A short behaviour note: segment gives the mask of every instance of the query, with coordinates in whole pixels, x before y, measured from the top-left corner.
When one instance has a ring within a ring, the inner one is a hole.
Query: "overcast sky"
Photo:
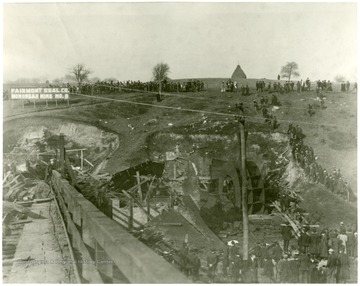
[[[4,81],[13,80],[22,77],[32,78],[41,77],[50,80],[65,76],[70,67],[78,63],[83,63],[93,71],[91,77],[141,80],[146,81],[151,79],[151,68],[160,61],[170,64],[171,78],[220,77],[230,77],[239,62],[248,78],[275,78],[286,61],[296,61],[299,66],[300,78],[321,79],[333,79],[337,74],[345,75],[352,81],[356,79],[357,49],[357,7],[355,3],[252,3],[139,3],[135,4],[117,3],[99,4],[95,3],[71,4],[4,4]]]

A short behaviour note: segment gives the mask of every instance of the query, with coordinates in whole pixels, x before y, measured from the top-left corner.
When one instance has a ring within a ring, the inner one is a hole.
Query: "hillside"
[[[238,131],[238,125],[231,116],[240,113],[235,107],[236,103],[243,102],[245,107],[246,123],[246,128],[250,135],[252,147],[247,150],[249,156],[253,156],[257,145],[266,146],[266,138],[264,144],[255,141],[260,139],[250,134],[260,133],[267,137],[271,135],[269,126],[264,124],[261,111],[254,111],[252,100],[259,100],[262,95],[271,99],[272,94],[266,92],[258,93],[251,87],[249,96],[243,96],[239,93],[221,93],[216,89],[209,89],[203,92],[165,95],[164,100],[159,103],[152,94],[138,93],[126,93],[102,95],[95,101],[86,100],[89,104],[80,106],[76,104],[69,108],[31,113],[31,120],[22,118],[12,120],[5,118],[4,129],[4,137],[13,140],[24,132],[28,126],[45,126],[56,131],[58,122],[71,122],[76,125],[84,124],[93,126],[110,134],[115,134],[118,138],[118,148],[105,157],[94,156],[94,164],[101,164],[103,172],[115,173],[147,160],[153,159],[155,155],[169,151],[175,151],[177,144],[182,153],[192,152],[192,146],[182,146],[175,134],[197,134],[205,137],[212,134],[218,136],[234,136]],[[356,160],[357,148],[356,117],[356,93],[325,93],[327,109],[321,110],[314,91],[299,94],[293,92],[282,95],[275,93],[281,103],[280,109],[273,112],[279,120],[280,126],[276,131],[285,135],[287,131],[289,122],[301,126],[306,136],[304,144],[312,146],[319,163],[331,173],[333,167],[340,168],[343,178],[348,181],[355,194],[357,185],[357,164]],[[218,158],[236,158],[239,148],[230,146],[225,148],[214,139],[195,147]],[[169,137],[155,141],[151,139],[157,132],[168,133]],[[260,164],[271,150],[269,148],[259,150],[264,155],[260,156],[255,160]],[[306,112],[307,104],[312,104],[316,114],[309,118]],[[274,144],[270,147],[278,153],[283,153],[283,144]],[[144,106],[115,101],[124,100],[139,103],[151,104]],[[208,79],[212,85],[216,85],[218,79]],[[11,113],[9,103],[5,103],[4,107]],[[113,101],[104,101],[102,97],[115,99]],[[86,134],[82,132],[82,140],[86,140]],[[186,109],[198,110],[198,112],[187,111]],[[248,82],[256,82],[255,79]]]

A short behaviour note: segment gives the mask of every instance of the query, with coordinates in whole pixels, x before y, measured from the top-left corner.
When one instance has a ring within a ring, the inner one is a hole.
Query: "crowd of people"
[[[285,264],[278,268],[280,276],[280,282],[297,283],[345,283],[350,277],[350,258],[357,258],[357,232],[350,228],[346,228],[342,221],[338,229],[330,229],[325,228],[320,231],[318,225],[312,226],[307,225],[303,228],[300,235],[297,240],[297,247],[292,250],[288,251],[289,246],[289,242],[292,236],[290,224],[283,226],[282,233],[284,241],[284,256],[289,257],[290,253],[298,254],[298,267],[299,271],[293,279],[288,267]]]
[[[237,82],[238,81],[233,81],[230,79],[227,81],[222,81],[221,86],[221,92],[241,92],[241,95],[245,95],[246,96],[250,95],[250,90],[248,84],[239,86]]]
[[[278,92],[281,94],[292,92],[293,92],[295,87],[295,83],[292,81],[287,80],[285,83],[281,84],[281,82],[272,82],[274,83],[269,82],[266,90],[266,85],[264,81],[257,81],[256,84],[256,90],[259,92],[264,92],[265,90],[270,91]],[[297,81],[296,85],[297,91],[299,93],[310,89],[311,84],[309,79],[308,79],[304,83],[301,79],[301,81]]]
[[[332,87],[332,83],[329,79],[328,81],[324,80],[318,80],[317,83],[317,90],[328,91],[330,92],[333,91]]]
[[[282,94],[291,92],[295,90],[295,84],[296,86],[296,91],[299,93],[311,90],[311,82],[308,77],[305,81],[301,80],[296,82],[288,80],[282,84],[280,81],[270,82],[266,83],[264,80],[256,81],[256,92],[272,92],[278,92]],[[249,95],[248,86],[243,85],[240,87],[238,83],[230,79],[227,81],[222,81],[221,92],[234,92],[241,91],[243,95]],[[332,82],[329,80],[318,80],[316,83],[316,90],[326,91],[330,92],[333,91]],[[350,87],[350,82],[344,82],[341,86],[341,91],[349,91]],[[356,82],[354,85],[354,89],[358,88]]]
[[[201,267],[206,271],[208,282],[256,283],[344,283],[350,279],[350,260],[357,258],[357,232],[350,228],[346,228],[342,221],[338,229],[325,229],[320,230],[319,226],[306,225],[297,239],[297,244],[289,245],[289,241],[294,238],[292,234],[292,227],[288,224],[283,224],[281,233],[285,243],[281,246],[280,242],[268,243],[258,243],[250,249],[248,261],[243,259],[238,241],[232,239],[219,252],[214,248],[207,254],[206,265],[202,265],[195,249],[190,249],[185,242],[180,252],[180,262],[181,270],[188,275],[192,275],[194,281],[199,281]]]
[[[265,88],[266,85],[264,81],[256,81],[256,91],[258,92],[262,92],[266,89]],[[268,90],[272,89],[271,88],[271,84],[269,81]]]
[[[348,81],[344,82],[342,82],[341,85],[341,91],[345,92],[349,92],[350,88],[350,82]]]
[[[199,92],[204,90],[205,86],[204,82],[197,79],[190,79],[182,82],[178,81],[173,81],[165,80],[161,82],[161,92]],[[159,82],[155,81],[144,82],[138,81],[131,81],[117,82],[117,86],[124,89],[137,90],[154,92],[158,92],[160,88]]]
[[[147,82],[135,81],[130,80],[121,82],[119,81],[109,80],[111,81],[98,81],[94,84],[88,83],[83,83],[80,87],[77,85],[70,85],[69,83],[61,85],[49,84],[49,87],[65,87],[69,88],[70,93],[92,94],[119,93],[122,89],[146,91],[155,92],[159,92],[159,82],[151,81]],[[189,79],[188,81],[180,82],[171,81],[167,80],[162,81],[161,86],[161,92],[198,92],[203,91],[205,87],[204,82],[197,79]]]
[[[275,115],[271,114],[268,109],[271,105],[273,107],[277,107],[281,106],[281,103],[278,98],[275,94],[272,94],[270,102],[268,98],[269,97],[263,96],[260,97],[260,104],[256,101],[258,100],[253,100],[253,105],[256,112],[260,111],[261,109],[266,124],[269,124],[272,131],[273,131],[279,127],[279,124]]]
[[[237,81],[232,81],[230,78],[229,80],[225,82],[226,81],[222,81],[221,86],[221,92],[237,92],[238,90],[238,85]]]
[[[353,199],[353,193],[349,185],[342,177],[339,169],[334,168],[332,172],[329,172],[316,162],[316,158],[314,154],[313,148],[308,146],[304,144],[303,140],[305,137],[300,126],[294,126],[290,123],[287,132],[289,139],[293,159],[298,163],[310,180],[311,182],[323,184],[325,187],[333,193],[338,195],[344,199],[349,200]]]

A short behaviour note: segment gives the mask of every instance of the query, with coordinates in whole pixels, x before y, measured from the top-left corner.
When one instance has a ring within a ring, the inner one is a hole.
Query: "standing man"
[[[319,252],[320,237],[317,232],[315,228],[313,228],[310,234],[310,240],[309,253],[315,255],[313,256],[318,256]]]
[[[355,237],[352,230],[351,229],[347,229],[349,230],[346,232],[347,237],[347,241],[346,245],[347,253],[349,257],[354,257],[354,247]]]
[[[308,228],[305,228],[298,239],[298,244],[300,252],[304,253],[308,253],[308,248],[310,245],[310,237],[308,232]]]
[[[288,256],[287,254],[284,254],[283,258],[278,262],[277,267],[277,279],[278,279],[280,283],[288,283],[290,274],[290,269],[289,265]]]
[[[225,92],[225,83],[226,82],[222,81],[221,90],[221,92]]]
[[[327,262],[327,266],[326,264],[328,270],[327,273],[327,283],[335,284],[336,282],[337,264],[337,255],[335,254],[333,249],[329,249],[329,254]]]
[[[339,229],[340,233],[345,233],[346,232],[346,228],[344,224],[344,222],[340,222],[340,226]]]
[[[283,254],[283,251],[278,242],[276,242],[274,247],[272,248],[270,260],[273,259],[277,262],[280,260]]]
[[[354,242],[354,257],[357,258],[358,256],[358,237],[357,239],[358,234],[356,231],[354,234],[355,239]]]
[[[328,256],[328,239],[324,231],[323,233],[322,231],[321,235],[319,249],[320,247],[320,257],[326,259]]]
[[[284,242],[284,251],[286,254],[289,250],[289,243],[292,235],[291,234],[291,228],[289,224],[290,223],[286,223],[288,224],[282,225],[281,232]]]
[[[346,236],[345,232],[340,232],[340,234],[338,236],[339,239],[342,247],[343,247],[343,252],[346,253],[347,253],[347,249],[346,247],[348,239],[347,234]]]
[[[230,263],[229,254],[230,256],[230,249],[229,251],[230,246],[226,244],[224,248],[223,255],[222,263],[223,269],[223,277],[226,278],[228,274],[228,270]]]
[[[214,248],[212,248],[210,253],[208,254],[207,258],[208,276],[211,282],[212,283],[213,283],[215,279],[215,275],[216,269],[218,262],[219,261],[218,256],[216,253],[216,249]]]
[[[348,80],[346,83],[346,91],[349,91],[350,87],[350,83]]]
[[[241,259],[242,261],[240,254],[236,254],[236,255],[232,261],[231,260],[232,265],[231,269],[232,283],[237,283],[239,282],[239,278],[241,266]]]
[[[348,255],[345,252],[344,254],[344,249],[342,246],[339,250],[339,253],[337,263],[337,273],[338,283],[345,284],[346,282],[346,280],[350,279],[350,263]]]
[[[183,242],[182,248],[181,248],[179,253],[180,255],[180,265],[181,271],[187,274],[188,268],[188,264],[189,264],[188,260],[189,248],[187,243],[185,242]]]
[[[199,280],[199,272],[201,265],[200,259],[199,258],[196,253],[196,250],[194,249],[193,248],[190,252],[189,257],[189,261],[191,265],[191,274],[193,278],[194,283],[195,282]]]
[[[46,169],[45,176],[45,182],[49,183],[51,179],[52,175],[52,171],[55,169],[55,161],[54,159],[50,159],[50,162]]]
[[[249,267],[251,280],[250,283],[258,283],[258,266],[257,259],[255,254],[252,254],[251,253],[249,263],[250,261]]]
[[[300,253],[299,258],[299,282],[302,283],[308,283],[309,279],[309,270],[311,261],[310,260],[307,254],[303,253]]]

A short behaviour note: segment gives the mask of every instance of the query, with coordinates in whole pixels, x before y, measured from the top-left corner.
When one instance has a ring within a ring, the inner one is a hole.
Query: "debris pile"
[[[18,173],[14,175],[9,171],[5,177],[3,183],[3,200],[11,202],[25,202],[30,201],[36,199],[42,199],[49,198],[51,193],[50,188],[48,184],[41,180],[33,180],[29,178],[25,178],[24,174]]]

